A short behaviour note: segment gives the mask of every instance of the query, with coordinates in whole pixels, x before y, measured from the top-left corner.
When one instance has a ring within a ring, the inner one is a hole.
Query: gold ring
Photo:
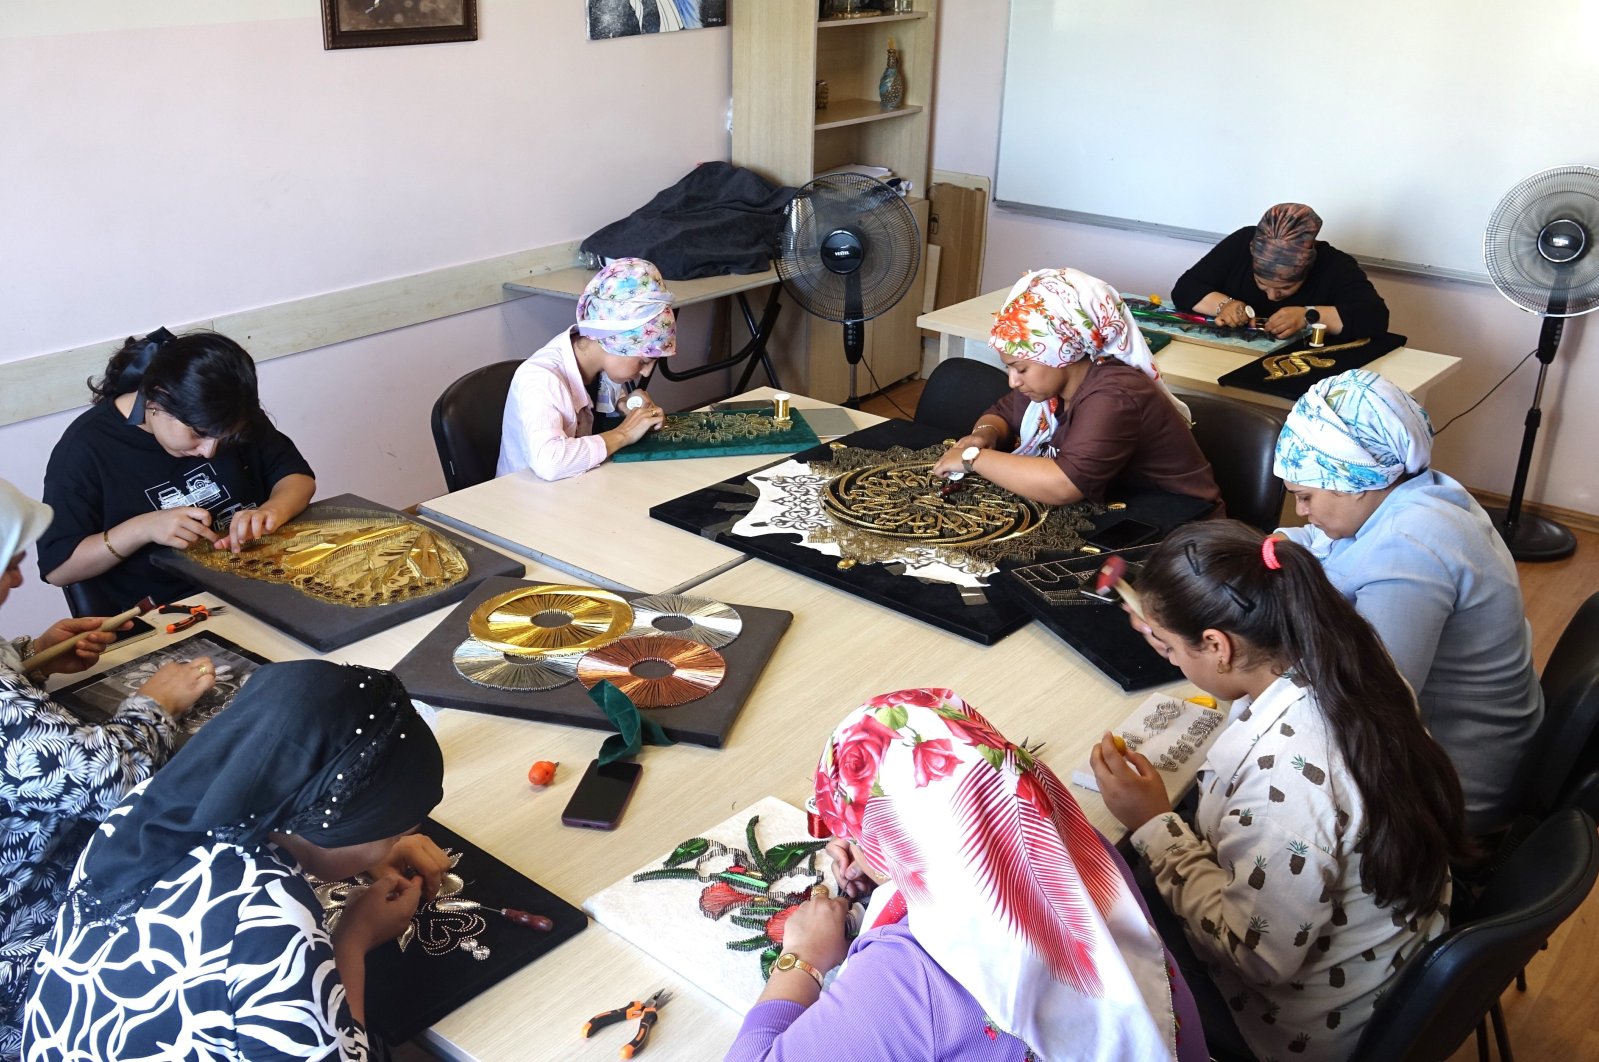
[[[819,883],[811,887],[810,892],[811,897],[815,899],[824,899],[830,897],[830,892],[828,888],[825,884]]]
[[[201,664],[196,664],[200,674],[208,674],[212,671],[207,665]]]

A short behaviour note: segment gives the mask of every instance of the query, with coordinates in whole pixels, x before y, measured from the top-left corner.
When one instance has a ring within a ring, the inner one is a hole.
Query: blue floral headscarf
[[[1284,480],[1304,486],[1351,493],[1387,488],[1408,473],[1420,472],[1430,465],[1433,431],[1428,415],[1410,394],[1372,371],[1355,368],[1314,384],[1290,411],[1276,447],[1274,473]]]

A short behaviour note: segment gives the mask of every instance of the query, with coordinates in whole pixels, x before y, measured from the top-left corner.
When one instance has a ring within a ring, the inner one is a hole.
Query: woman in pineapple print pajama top
[[[1138,752],[1120,753],[1108,736],[1090,754],[1108,808],[1131,830],[1134,848],[1148,861],[1159,894],[1176,915],[1227,1005],[1202,1016],[1213,1045],[1229,1020],[1260,1059],[1348,1059],[1383,992],[1409,957],[1447,927],[1450,857],[1467,849],[1461,788],[1449,760],[1418,720],[1413,696],[1371,628],[1328,581],[1315,557],[1301,547],[1227,520],[1187,526],[1166,539],[1146,565],[1138,583],[1143,614],[1131,616],[1136,627],[1196,685],[1235,704],[1229,725],[1211,749],[1199,776],[1199,802],[1192,827],[1172,812],[1157,770]]]

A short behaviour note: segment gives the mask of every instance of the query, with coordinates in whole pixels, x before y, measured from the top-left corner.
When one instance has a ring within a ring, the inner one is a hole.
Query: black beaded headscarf
[[[262,843],[270,832],[298,834],[319,847],[338,847],[382,840],[415,827],[442,798],[443,757],[432,732],[415,711],[401,682],[389,672],[309,660],[265,665],[252,675],[230,705],[212,720],[154,777],[127,815],[111,819],[86,860],[77,893],[102,913],[115,915],[142,896],[190,851],[218,840],[247,847]]]

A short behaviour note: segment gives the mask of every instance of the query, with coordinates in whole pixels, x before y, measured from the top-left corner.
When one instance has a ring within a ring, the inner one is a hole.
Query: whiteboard
[[[1588,0],[1293,0],[1012,0],[995,193],[998,206],[1209,240],[1256,221],[1269,205],[1290,200],[1311,204],[1325,221],[1322,238],[1372,264],[1463,279],[1485,279],[1482,240],[1487,220],[1504,194],[1523,178],[1550,167],[1599,163],[1599,4]]]

